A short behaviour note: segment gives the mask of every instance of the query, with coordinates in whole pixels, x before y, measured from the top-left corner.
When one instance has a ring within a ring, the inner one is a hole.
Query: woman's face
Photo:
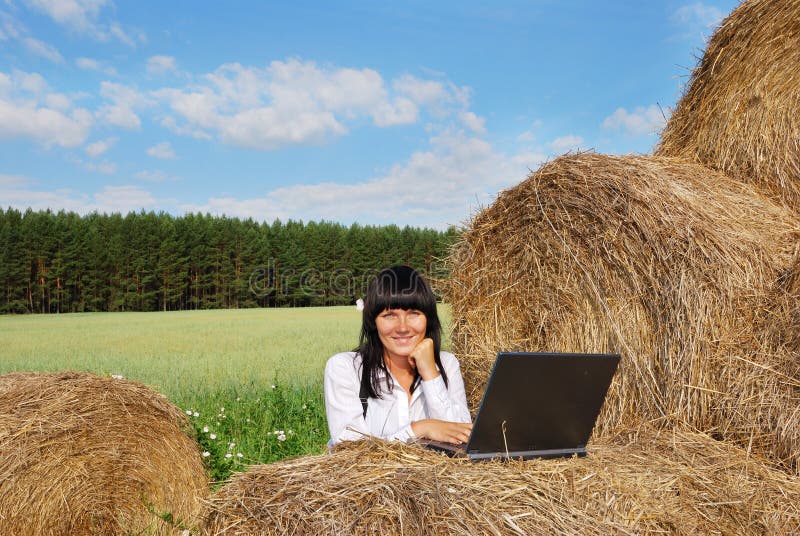
[[[407,358],[418,343],[424,339],[426,334],[427,319],[423,312],[416,309],[387,309],[378,314],[375,320],[379,337],[383,345],[385,353],[391,358],[398,357]]]

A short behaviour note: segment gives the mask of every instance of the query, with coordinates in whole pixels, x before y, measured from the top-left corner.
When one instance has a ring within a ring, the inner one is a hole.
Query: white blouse
[[[331,437],[329,444],[334,444],[341,441],[361,439],[368,435],[390,440],[407,441],[416,437],[411,428],[412,422],[428,418],[454,422],[471,422],[462,376],[457,358],[452,353],[441,351],[440,358],[449,383],[446,387],[441,376],[429,381],[420,381],[409,402],[407,393],[390,373],[393,390],[387,394],[385,384],[380,398],[369,398],[366,419],[363,415],[363,407],[359,398],[361,375],[361,357],[354,352],[344,352],[332,356],[326,364],[324,376],[324,395],[326,414]]]

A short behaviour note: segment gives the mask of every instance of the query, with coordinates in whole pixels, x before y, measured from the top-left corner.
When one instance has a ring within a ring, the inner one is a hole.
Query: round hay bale
[[[788,359],[784,350],[773,346],[769,323],[775,321],[774,284],[791,260],[800,227],[792,213],[766,200],[752,187],[701,166],[663,157],[584,154],[563,156],[547,164],[517,186],[501,193],[493,204],[475,216],[449,257],[450,275],[442,289],[453,310],[453,347],[460,359],[471,404],[476,408],[497,350],[618,352],[624,356],[601,413],[595,435],[647,419],[663,426],[685,426],[746,445],[794,465],[800,458],[800,426],[790,417],[799,409],[798,380],[773,369]]]
[[[594,444],[586,458],[477,463],[451,458],[413,446],[376,441],[348,442],[329,455],[300,458],[254,467],[237,476],[211,496],[206,531],[208,535],[297,534],[599,534],[788,534],[800,531],[800,480],[739,449],[701,434],[643,431],[628,436],[622,435]]]
[[[136,382],[99,377],[85,373],[15,373],[0,376],[0,534],[26,535],[55,534],[181,534],[177,525],[195,526],[201,514],[202,501],[209,493],[209,484],[196,441],[186,433],[187,425],[184,415],[163,396]],[[173,524],[163,521],[168,513],[172,516]]]
[[[727,17],[712,36],[702,59],[693,72],[686,90],[664,129],[656,155],[677,157],[705,164],[741,180],[754,183],[794,210],[800,210],[800,78],[796,75],[800,60],[800,0],[753,0],[744,2]]]

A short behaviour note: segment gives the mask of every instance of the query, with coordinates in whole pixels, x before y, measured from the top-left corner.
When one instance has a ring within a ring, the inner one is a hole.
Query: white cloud
[[[712,28],[717,26],[722,20],[724,16],[721,10],[714,6],[706,5],[700,2],[682,6],[675,11],[672,17],[674,21],[684,25],[694,25],[699,24],[707,28]]]
[[[160,170],[143,170],[138,172],[134,175],[137,179],[148,182],[160,183],[165,182],[169,180],[177,180],[176,178],[171,176]]]
[[[87,35],[99,41],[107,41],[114,38],[130,46],[135,46],[136,40],[115,21],[104,23],[98,21],[101,12],[104,7],[111,4],[110,0],[25,0],[26,4],[51,18],[59,24],[76,33]],[[142,43],[146,40],[145,35],[138,31],[137,37]]]
[[[104,105],[99,108],[97,112],[97,118],[101,121],[108,124],[134,130],[139,129],[141,125],[141,121],[137,114],[127,107],[119,105]]]
[[[134,109],[150,106],[150,101],[134,89],[120,84],[104,81],[101,85],[100,94],[110,102],[101,106],[97,111],[97,116],[100,121],[112,125],[134,130],[141,128],[141,121]]]
[[[498,190],[518,182],[526,176],[529,168],[538,166],[545,156],[529,153],[510,157],[498,152],[487,142],[458,131],[447,130],[432,137],[430,150],[413,153],[406,162],[394,166],[388,172],[359,183],[349,184],[332,183],[302,184],[274,189],[261,198],[241,199],[230,197],[211,198],[205,205],[187,205],[181,208],[188,211],[200,211],[266,220],[281,218],[326,219],[367,223],[395,223],[419,226],[445,227],[450,224],[457,225],[468,218],[477,200],[482,203],[489,202]]]
[[[158,205],[158,200],[149,192],[137,186],[124,185],[126,186],[107,186],[101,191],[94,194],[95,205],[98,207],[98,212],[119,212],[123,214],[130,212],[154,207]]]
[[[152,74],[161,74],[177,71],[177,63],[174,57],[170,56],[158,55],[148,58],[146,67],[148,72]]]
[[[526,131],[517,136],[516,140],[520,142],[527,143],[532,142],[536,140],[536,135],[531,131]]]
[[[72,105],[72,100],[65,95],[58,93],[49,93],[44,97],[44,101],[47,106],[54,109],[62,111],[67,111]]]
[[[549,144],[550,148],[557,154],[561,154],[570,151],[576,151],[580,150],[584,143],[584,141],[582,137],[574,135],[566,135],[555,139]]]
[[[0,174],[0,189],[5,188],[21,188],[27,185],[29,181],[26,177],[18,175]]]
[[[372,110],[371,115],[376,125],[380,127],[386,127],[412,124],[416,123],[419,114],[419,110],[416,104],[407,98],[399,97],[393,103],[385,102],[381,103]]]
[[[513,156],[510,161],[515,168],[525,169],[527,173],[537,170],[541,165],[545,163],[551,155],[543,152],[531,151],[521,152]]]
[[[100,140],[92,143],[86,146],[85,152],[92,157],[96,157],[101,155],[108,151],[117,141],[117,138],[112,137],[104,140]]]
[[[331,112],[298,112],[291,114],[282,110],[266,107],[241,112],[226,119],[219,132],[222,141],[241,147],[256,149],[276,149],[282,145],[299,144],[324,144],[331,137],[345,134],[347,130],[335,117]]]
[[[201,129],[198,129],[186,126],[178,125],[174,117],[168,116],[161,120],[161,125],[179,135],[194,137],[196,139],[211,140],[214,138],[208,133]]]
[[[16,19],[6,12],[0,11],[0,41],[6,41],[19,38],[24,30],[24,27]]]
[[[183,88],[166,88],[153,92],[153,96],[168,105],[173,115],[161,120],[163,124],[175,132],[201,137],[213,135],[224,142],[243,147],[261,150],[273,150],[286,145],[301,144],[323,144],[348,132],[351,124],[370,117],[376,126],[385,127],[417,123],[424,109],[442,115],[461,111],[468,102],[469,89],[438,81],[424,81],[406,74],[391,84],[393,91],[389,90],[380,74],[372,69],[321,67],[313,62],[290,59],[285,61],[274,61],[264,69],[228,63],[204,77],[202,83]],[[476,128],[480,120],[474,114],[463,118]]]
[[[26,3],[52,18],[56,22],[79,32],[84,32],[92,30],[94,26],[94,22],[103,6],[108,3],[108,0],[27,0]]]
[[[64,63],[64,58],[55,47],[37,39],[26,37],[22,39],[23,45],[32,53],[48,60],[54,63]]]
[[[463,124],[469,128],[474,132],[478,134],[482,134],[486,132],[485,123],[485,119],[476,115],[475,113],[467,111],[463,111],[459,113],[459,117]]]
[[[116,173],[117,168],[115,164],[110,162],[105,161],[100,163],[88,162],[81,163],[85,168],[91,171],[104,174],[111,175]]]
[[[136,39],[123,29],[118,23],[115,22],[110,24],[108,31],[109,35],[114,37],[129,46],[134,47],[136,46]],[[140,32],[136,32],[136,36],[140,42],[145,43],[146,41],[146,37],[144,33],[139,31]]]
[[[636,108],[632,112],[628,112],[625,108],[619,108],[611,115],[606,118],[602,124],[603,128],[614,130],[621,130],[629,135],[638,136],[657,134],[664,127],[666,120],[662,111],[657,105],[651,105],[646,108],[641,106]]]
[[[80,57],[75,60],[75,65],[82,69],[87,70],[91,70],[98,71],[102,72],[111,76],[116,76],[117,72],[114,68],[106,65],[102,62],[91,58]]]
[[[404,75],[393,82],[394,89],[399,93],[407,96],[417,103],[422,104],[433,104],[444,100],[448,100],[450,96],[447,91],[443,82],[431,80],[422,80],[411,75]]]
[[[468,107],[471,93],[470,88],[464,86],[459,87],[450,82],[445,81],[425,80],[406,74],[395,80],[392,85],[399,94],[407,96],[417,104],[435,107],[447,104],[455,104],[462,107]]]
[[[151,147],[146,150],[146,152],[149,156],[160,159],[175,159],[176,155],[170,143],[168,142],[162,142]]]
[[[101,70],[100,62],[90,58],[80,57],[75,60],[75,65],[82,69],[87,70]]]
[[[154,197],[152,193],[137,186],[126,185],[122,186],[105,186],[99,191],[90,194],[80,193],[68,188],[63,188],[50,191],[45,191],[33,189],[31,180],[23,177],[15,177],[10,181],[5,181],[0,174],[0,196],[8,206],[12,206],[22,209],[29,207],[35,210],[64,210],[84,214],[95,212],[104,213],[119,212],[124,214],[132,211],[157,209],[162,201]]]
[[[30,93],[36,96],[40,96],[43,92],[47,90],[48,85],[44,78],[39,73],[31,73],[20,71],[14,71],[11,75],[11,80],[18,90]]]
[[[57,145],[65,147],[72,147],[82,144],[88,135],[89,130],[93,123],[91,115],[87,110],[80,108],[73,108],[71,102],[66,96],[55,93],[49,93],[46,81],[39,74],[15,71],[10,74],[0,73],[0,139],[10,139],[23,138],[33,140],[47,147]]]

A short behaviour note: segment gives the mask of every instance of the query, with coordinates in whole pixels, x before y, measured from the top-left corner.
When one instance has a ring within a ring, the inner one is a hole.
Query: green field
[[[360,325],[360,313],[351,307],[219,310],[140,313],[93,313],[49,315],[0,316],[0,374],[15,371],[87,371],[102,375],[118,374],[154,387],[185,411],[191,412],[191,420],[213,477],[219,480],[248,463],[264,463],[294,455],[322,452],[328,436],[322,397],[322,370],[329,355],[356,347]],[[439,309],[447,332],[449,315],[446,306]]]

